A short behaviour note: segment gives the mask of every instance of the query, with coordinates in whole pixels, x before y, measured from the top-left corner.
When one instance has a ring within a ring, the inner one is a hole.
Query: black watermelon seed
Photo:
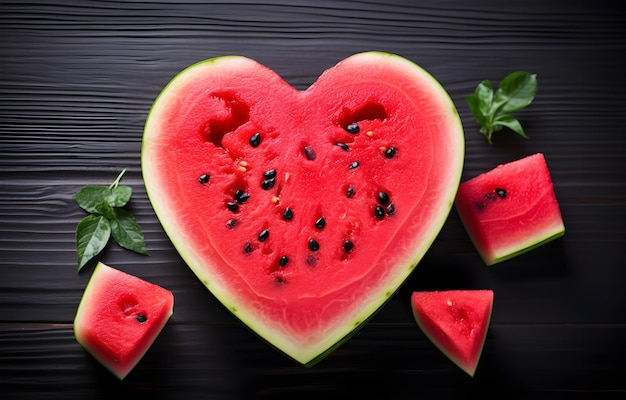
[[[279,284],[285,284],[285,279],[283,277],[277,276],[275,278],[276,283]]]
[[[387,206],[386,211],[387,215],[391,216],[392,215],[395,213],[395,207],[393,203],[392,203]]]
[[[227,228],[230,229],[234,229],[238,223],[238,220],[236,219],[229,219],[226,223]]]
[[[205,184],[209,182],[210,178],[210,175],[206,174],[203,174],[199,176],[198,180],[201,184]]]
[[[323,229],[326,224],[325,218],[324,217],[320,217],[315,223],[315,227],[319,229]]]
[[[354,161],[349,165],[349,169],[354,169],[358,167],[359,167],[360,163],[358,161]]]
[[[346,126],[345,129],[348,133],[355,134],[359,132],[360,130],[360,129],[359,125],[355,123],[351,123]]]
[[[311,251],[318,251],[320,246],[319,247],[319,243],[314,239],[310,239],[308,244]]]
[[[349,146],[347,144],[343,143],[336,143],[336,145],[345,151],[349,151]]]
[[[251,253],[253,251],[253,247],[251,243],[250,242],[246,242],[246,244],[244,246],[244,252],[247,253]]]
[[[143,314],[142,315],[141,313],[136,315],[136,319],[139,323],[143,323],[147,321],[147,317]]]
[[[276,180],[275,178],[271,178],[269,179],[265,179],[262,183],[261,185],[262,189],[267,190],[273,188],[276,182]]]
[[[249,199],[250,195],[250,194],[245,192],[242,190],[237,190],[234,195],[234,199],[237,203],[242,204],[244,203]]]
[[[387,205],[389,203],[390,199],[387,193],[385,192],[379,192],[378,195],[378,202],[383,205]]]
[[[385,157],[385,158],[390,159],[394,157],[396,153],[396,150],[394,146],[387,148],[384,153]]]
[[[284,209],[283,215],[283,219],[286,220],[292,220],[294,215],[293,216],[293,211],[288,207]]]
[[[269,236],[269,231],[270,230],[266,229],[262,231],[261,231],[258,236],[258,240],[261,242],[266,241]]]
[[[354,244],[353,242],[349,240],[345,240],[343,244],[343,248],[346,253],[350,253],[353,249],[354,248]]]
[[[251,146],[256,147],[260,145],[261,141],[261,137],[260,133],[255,133],[255,134],[251,136],[249,142]]]
[[[501,188],[496,188],[495,191],[498,196],[499,197],[503,199],[506,198],[507,194],[506,190]]]
[[[228,210],[235,212],[239,210],[239,206],[237,203],[233,202],[227,202],[226,207],[227,205]]]
[[[311,147],[307,146],[305,148],[304,146],[304,151],[305,155],[308,160],[313,160],[316,158],[316,154],[314,150]]]
[[[286,256],[282,256],[279,260],[279,265],[282,267],[286,266],[289,260],[290,259]]]
[[[271,179],[276,177],[276,171],[275,169],[271,169],[269,170],[268,170],[263,173],[263,177],[266,179]]]
[[[384,208],[380,206],[376,206],[374,213],[375,217],[380,220],[381,220],[384,218],[385,214],[385,210]]]
[[[354,197],[355,193],[355,188],[353,186],[349,186],[346,191],[346,196],[347,198],[351,198]]]

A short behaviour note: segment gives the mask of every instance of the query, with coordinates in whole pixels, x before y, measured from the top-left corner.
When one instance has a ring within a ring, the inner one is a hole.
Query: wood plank
[[[618,0],[567,3],[556,0],[500,1],[304,1],[300,0],[219,2],[30,0],[0,3],[0,391],[5,398],[109,398],[116,395],[151,394],[161,398],[298,398],[374,395],[391,398],[487,396],[493,398],[622,398],[626,392],[623,339],[626,327],[626,269],[626,138],[623,121],[626,61],[620,55],[626,51],[626,6]],[[204,59],[227,54],[247,55],[274,69],[296,88],[305,90],[323,70],[351,54],[372,49],[399,53],[428,69],[449,90],[466,129],[465,180],[500,164],[536,152],[545,152],[566,224],[567,234],[553,243],[498,266],[485,268],[453,211],[434,244],[414,274],[371,322],[315,369],[299,368],[249,332],[214,299],[184,264],[160,226],[144,190],[140,166],[141,134],[148,111],[162,87],[182,68]],[[91,270],[77,273],[74,229],[84,215],[72,197],[83,184],[109,184],[123,167],[128,169],[123,181],[135,190],[129,207],[143,227],[150,256],[141,256],[112,245],[102,254],[101,260],[172,290],[176,298],[175,314],[153,348],[127,381],[120,383],[83,351],[73,337],[71,323]],[[491,288],[497,293],[492,326],[476,378],[470,380],[429,343],[413,322],[408,299],[412,291],[444,288]],[[486,144],[463,99],[484,78],[495,83],[516,68],[537,73],[540,88],[533,104],[518,115],[531,139],[524,140],[507,131],[498,134],[492,147]]]
[[[434,395],[450,398],[475,393],[501,398],[524,398],[581,393],[586,396],[624,395],[622,380],[625,370],[612,368],[626,356],[626,349],[609,345],[626,334],[626,325],[585,324],[581,325],[492,325],[480,364],[474,379],[470,379],[438,351],[413,324],[382,324],[372,323],[313,370],[303,369],[267,347],[249,332],[234,325],[217,326],[176,324],[167,325],[151,350],[124,382],[120,382],[83,350],[74,339],[70,325],[3,324],[1,329],[0,384],[5,395],[29,392],[31,396],[68,399],[142,393],[158,391],[164,398],[188,398],[207,394],[214,398],[283,398],[295,396],[306,398],[347,395],[358,396],[372,394],[400,399]],[[374,375],[376,379],[363,384],[363,377]]]

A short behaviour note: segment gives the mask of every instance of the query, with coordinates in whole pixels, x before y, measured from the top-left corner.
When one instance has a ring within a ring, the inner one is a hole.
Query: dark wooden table
[[[341,396],[392,399],[441,398],[626,398],[626,80],[626,10],[623,1],[494,0],[460,1],[310,1],[172,2],[174,1],[28,1],[0,2],[0,396],[4,399],[92,399],[131,395],[168,399],[337,398]],[[232,53],[249,56],[272,68],[298,89],[305,89],[324,70],[350,54],[369,49],[401,54],[428,69],[447,89],[458,107],[466,132],[465,179],[512,160],[540,151],[546,155],[566,226],[566,236],[535,251],[490,268],[483,265],[454,212],[418,268],[383,310],[349,341],[313,369],[304,369],[274,351],[234,319],[212,296],[183,263],[160,226],[145,193],[140,168],[142,128],[151,103],[164,85],[181,69],[203,59]],[[119,382],[80,347],[72,332],[74,313],[92,269],[77,272],[74,231],[84,214],[72,197],[83,184],[109,184],[124,167],[128,170],[122,182],[135,190],[130,206],[144,230],[150,256],[146,257],[109,245],[100,260],[172,290],[176,299],[175,314],[147,355],[125,381]],[[409,299],[412,290],[488,287],[496,292],[492,323],[479,367],[473,380],[453,365],[420,332],[411,315]],[[464,99],[483,78],[498,81],[514,69],[537,73],[540,87],[534,104],[518,114],[530,137],[529,141],[503,131],[490,147],[479,132]]]

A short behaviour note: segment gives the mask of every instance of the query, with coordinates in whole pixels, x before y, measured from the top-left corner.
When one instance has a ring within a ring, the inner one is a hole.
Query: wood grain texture
[[[101,398],[137,394],[179,399],[204,397],[222,399],[352,397],[367,394],[397,399],[421,397],[455,398],[476,395],[491,398],[622,398],[626,393],[625,343],[626,323],[626,136],[624,132],[625,89],[626,9],[621,1],[565,2],[554,0],[504,2],[495,0],[463,1],[204,1],[62,1],[0,1],[0,392],[3,398]],[[310,86],[321,72],[352,53],[377,49],[400,54],[427,68],[444,85],[455,102],[466,129],[465,180],[497,165],[536,152],[545,153],[568,231],[563,238],[502,265],[485,268],[453,211],[434,245],[409,280],[372,321],[343,346],[312,370],[295,365],[254,336],[221,307],[182,262],[159,224],[147,198],[141,177],[140,156],[143,124],[154,98],[175,74],[192,63],[224,54],[248,55],[275,70],[299,90]],[[118,382],[79,346],[72,334],[72,320],[90,272],[76,273],[75,226],[84,215],[73,200],[74,193],[86,183],[109,184],[123,167],[128,169],[123,181],[135,190],[130,207],[144,230],[150,256],[144,257],[110,244],[101,260],[174,291],[176,313],[146,357],[124,382]],[[429,343],[413,322],[408,300],[413,289],[492,288],[497,296],[485,350],[474,379],[465,376]],[[519,115],[530,141],[502,132],[491,147],[483,140],[463,98],[484,78],[495,82],[518,68],[538,74],[539,88],[536,101]]]

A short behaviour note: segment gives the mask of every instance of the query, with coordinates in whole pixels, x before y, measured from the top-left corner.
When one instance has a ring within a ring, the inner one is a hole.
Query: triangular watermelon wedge
[[[468,374],[473,377],[484,345],[491,317],[494,295],[493,290],[450,290],[446,291],[413,292],[411,302],[414,316],[417,323],[424,333],[447,357]]]
[[[545,157],[541,152],[506,163],[460,184],[456,200],[456,207],[460,218],[477,250],[487,265],[492,265],[515,257],[564,235],[565,227]]]

